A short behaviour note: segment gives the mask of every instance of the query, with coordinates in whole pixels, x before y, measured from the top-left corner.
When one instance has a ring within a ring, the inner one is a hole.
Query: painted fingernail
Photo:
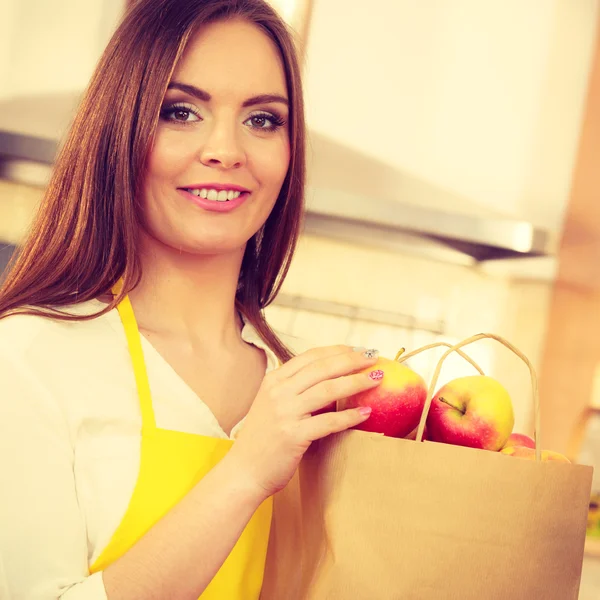
[[[374,370],[369,373],[369,377],[373,380],[375,381],[379,381],[383,379],[384,375],[384,371],[382,370]]]
[[[370,415],[372,411],[372,408],[370,407],[360,407],[358,410],[358,411],[361,415],[366,416]]]
[[[362,353],[366,351],[367,349],[364,347],[353,347],[352,349],[353,351]]]
[[[364,357],[369,359],[378,358],[380,352],[376,349],[368,349],[363,352]]]

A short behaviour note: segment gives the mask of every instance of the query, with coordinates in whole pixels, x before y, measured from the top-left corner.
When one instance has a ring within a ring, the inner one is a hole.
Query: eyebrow
[[[209,102],[212,97],[208,92],[192,85],[174,81],[168,84],[168,89],[175,89],[179,90],[204,102]],[[289,106],[289,102],[286,97],[276,94],[262,94],[246,99],[241,106],[245,107],[251,107],[259,104],[280,103]]]

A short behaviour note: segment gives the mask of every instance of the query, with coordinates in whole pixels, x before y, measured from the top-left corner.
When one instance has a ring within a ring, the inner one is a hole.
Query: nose
[[[245,152],[236,133],[235,126],[228,123],[222,122],[213,124],[199,152],[200,161],[206,166],[228,169],[237,168],[241,167],[245,161]]]

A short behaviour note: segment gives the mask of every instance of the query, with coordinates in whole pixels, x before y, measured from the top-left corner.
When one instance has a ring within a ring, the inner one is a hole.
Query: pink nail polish
[[[372,408],[370,407],[363,407],[365,406],[361,407],[358,410],[361,415],[366,416],[370,415],[372,411]]]
[[[369,377],[373,380],[378,381],[384,378],[384,371],[382,370],[375,370],[369,373]]]

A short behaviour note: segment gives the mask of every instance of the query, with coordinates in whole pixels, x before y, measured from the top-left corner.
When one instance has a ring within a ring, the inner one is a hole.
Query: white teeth
[[[213,189],[201,188],[203,189],[187,189],[187,191],[195,196],[214,201],[222,202],[232,200],[238,198],[241,194],[241,192],[232,190],[222,190],[218,191]]]

